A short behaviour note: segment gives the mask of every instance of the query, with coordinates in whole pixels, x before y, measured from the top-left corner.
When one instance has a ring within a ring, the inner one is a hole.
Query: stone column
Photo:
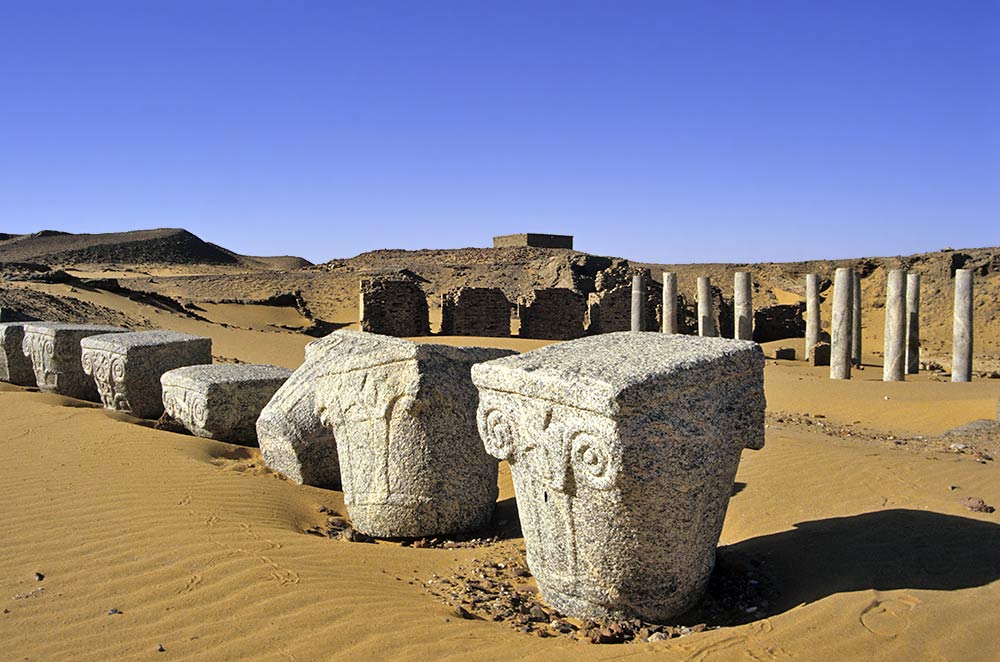
[[[698,299],[697,303],[698,313],[698,331],[700,336],[714,337],[718,335],[715,322],[713,307],[713,301],[711,283],[710,277],[699,277],[697,282],[698,292]]]
[[[955,271],[955,287],[953,333],[953,351],[951,377],[951,382],[971,382],[971,376],[973,352],[973,274],[971,270],[960,269]]]
[[[861,301],[861,275],[855,271],[852,271],[852,282],[853,286],[852,297],[852,340],[851,359],[854,366],[860,367],[862,363],[861,355],[862,353],[862,324]]]
[[[662,272],[662,333],[676,334],[678,330],[677,319],[677,278],[676,273],[670,272]]]
[[[851,371],[851,320],[853,283],[852,270],[848,268],[837,268],[835,275],[831,329],[831,350],[830,379],[850,379]]]
[[[752,280],[749,272],[736,272],[734,279],[734,315],[735,321],[734,338],[740,340],[752,340],[752,318],[753,314],[752,303]]]
[[[820,338],[821,326],[819,289],[819,274],[808,274],[806,277],[806,322],[805,359],[809,360],[812,346],[819,342]]]
[[[887,296],[885,312],[884,356],[883,381],[901,381],[905,380],[906,314],[906,270],[891,270],[888,275]]]
[[[644,330],[645,326],[645,315],[646,283],[642,273],[637,273],[633,275],[632,283],[631,302],[631,331],[635,332]]]
[[[906,293],[906,374],[918,374],[920,365],[919,315],[920,303],[920,291],[921,275],[917,273],[911,273],[907,274]]]

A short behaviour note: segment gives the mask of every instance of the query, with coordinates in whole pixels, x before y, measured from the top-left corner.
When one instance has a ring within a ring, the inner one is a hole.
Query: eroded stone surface
[[[82,364],[85,373],[93,378],[102,402],[107,409],[122,411],[143,418],[158,418],[164,411],[160,378],[166,371],[185,366],[212,363],[211,339],[165,330],[95,335],[81,340]]]
[[[183,366],[161,375],[164,408],[169,415],[180,422],[196,436],[218,439],[230,442],[252,444],[256,442],[256,421],[264,407],[291,374],[291,370],[269,365],[239,364]]]
[[[294,482],[330,489],[340,489],[341,483],[337,447],[333,430],[323,425],[315,409],[315,395],[319,377],[328,367],[330,353],[342,340],[341,336],[333,334],[306,345],[304,362],[277,391],[262,411],[256,423],[258,441],[265,464]]]
[[[659,622],[683,612],[701,596],[710,573],[741,450],[764,446],[763,353],[753,342],[663,334],[611,333],[561,344],[473,366],[473,380],[480,392],[478,424],[487,451],[511,466],[529,565],[546,600],[564,613],[583,618],[640,618]]]
[[[327,338],[338,343],[326,350],[325,370],[319,380],[316,395],[317,412],[336,437],[345,502],[356,530],[378,537],[414,537],[446,534],[482,528],[490,521],[497,496],[497,461],[485,452],[476,428],[477,393],[469,374],[473,364],[512,354],[509,350],[424,344],[367,333],[340,331]]]
[[[22,344],[23,354],[31,359],[37,385],[40,390],[83,400],[99,401],[99,394],[92,378],[84,372],[81,359],[81,339],[94,335],[113,333],[125,333],[126,329],[112,326],[45,322],[25,323]]]
[[[36,381],[31,360],[23,351],[24,323],[19,322],[0,323],[0,381],[25,386],[36,386]]]

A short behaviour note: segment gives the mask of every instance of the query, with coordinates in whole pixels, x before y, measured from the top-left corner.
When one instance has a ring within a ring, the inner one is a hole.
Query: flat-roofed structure
[[[493,237],[493,248],[526,247],[569,249],[573,249],[573,237],[569,235],[541,234],[536,233],[523,233],[519,234],[513,234]]]

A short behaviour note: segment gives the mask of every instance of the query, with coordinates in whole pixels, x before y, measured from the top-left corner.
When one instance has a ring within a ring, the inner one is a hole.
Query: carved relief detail
[[[37,383],[40,388],[56,388],[58,381],[58,374],[54,365],[54,339],[37,333],[26,333],[22,342],[22,350],[25,356],[30,357],[35,372]]]
[[[163,401],[166,412],[173,418],[199,428],[204,428],[207,422],[208,414],[207,403],[204,395],[190,389],[175,387],[166,387],[163,392]]]
[[[93,377],[103,404],[107,408],[122,411],[131,411],[127,398],[125,379],[126,359],[122,355],[96,350],[84,350],[82,354],[82,366],[85,373]]]

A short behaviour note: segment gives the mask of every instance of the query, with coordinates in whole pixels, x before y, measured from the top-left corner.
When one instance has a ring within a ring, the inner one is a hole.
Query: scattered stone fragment
[[[35,572],[34,575],[34,579],[37,581],[41,581],[45,579],[45,575],[43,573],[39,572]]]
[[[109,610],[108,615],[119,615],[123,614],[123,612],[116,608],[113,608]]]
[[[960,504],[973,512],[988,513],[993,513],[995,508],[986,504],[982,498],[970,496],[966,496],[960,500]]]
[[[260,412],[293,371],[270,365],[238,364],[184,366],[162,374],[163,402],[166,412],[197,436],[232,442],[252,444],[256,442],[256,422]]]
[[[157,650],[157,652],[161,653],[166,652],[166,651],[165,647],[161,644],[159,644]]]
[[[794,348],[784,347],[775,349],[774,358],[778,360],[795,360],[796,353]]]

